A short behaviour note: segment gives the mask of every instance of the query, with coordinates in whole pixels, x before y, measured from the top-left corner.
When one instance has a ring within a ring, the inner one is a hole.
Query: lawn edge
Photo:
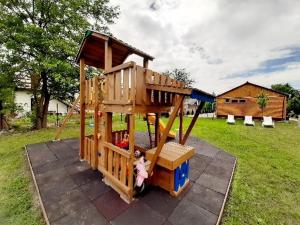
[[[221,221],[222,217],[224,211],[228,196],[230,191],[231,185],[233,178],[236,166],[237,161],[236,157],[235,160],[234,164],[232,168],[232,172],[231,175],[227,188],[224,200],[223,201],[222,207],[219,215],[218,218],[216,225],[219,225]]]
[[[44,220],[46,223],[46,225],[50,225],[50,223],[44,206],[42,201],[40,193],[36,180],[32,167],[32,166],[28,153],[26,144],[24,147],[25,149],[26,155],[28,162],[31,174],[32,179],[34,183],[39,201],[40,206],[42,210],[42,215],[43,213]]]

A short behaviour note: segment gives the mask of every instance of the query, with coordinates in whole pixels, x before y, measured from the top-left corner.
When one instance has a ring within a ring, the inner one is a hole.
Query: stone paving
[[[45,210],[46,221],[53,225],[103,225],[107,224],[124,225],[164,225],[211,225],[219,223],[222,214],[222,210],[228,193],[232,175],[234,171],[236,159],[229,154],[195,137],[189,137],[187,144],[195,147],[197,153],[190,161],[190,184],[184,193],[177,198],[172,197],[164,190],[154,187],[145,195],[140,197],[130,204],[125,203],[116,192],[102,182],[100,172],[91,170],[86,162],[80,162],[78,158],[79,146],[79,141],[75,139],[29,145],[26,148],[30,164],[41,199],[42,206]],[[136,137],[137,142],[145,143],[146,134],[138,133]]]

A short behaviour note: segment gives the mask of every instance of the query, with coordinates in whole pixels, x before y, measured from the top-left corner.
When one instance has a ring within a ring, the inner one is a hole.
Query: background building
[[[260,118],[264,115],[265,116],[271,116],[277,120],[282,120],[286,119],[286,113],[287,101],[288,95],[277,91],[248,82],[243,84],[217,96],[216,101],[216,115],[219,117],[225,117],[229,114],[233,115],[237,117],[243,117],[247,115],[253,116],[255,118]],[[263,91],[267,94],[269,99],[266,107],[263,114],[257,102],[257,96]]]

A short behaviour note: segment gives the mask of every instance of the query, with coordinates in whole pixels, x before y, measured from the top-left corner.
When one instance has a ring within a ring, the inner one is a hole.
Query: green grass
[[[215,145],[236,156],[238,161],[231,192],[224,213],[223,224],[300,224],[300,130],[295,123],[276,123],[276,129],[263,129],[257,121],[256,127],[244,127],[239,120],[236,125],[227,125],[223,119],[199,119],[194,128],[192,134],[201,138]],[[37,205],[28,168],[23,146],[30,143],[43,142],[54,138],[55,128],[36,131],[0,136],[0,224],[10,225],[27,224],[43,224],[41,213]],[[79,133],[78,124],[73,122],[63,133],[62,138],[77,137]],[[136,130],[146,130],[146,123],[137,117]],[[114,129],[122,129],[126,125],[118,118],[114,118]],[[185,118],[184,125],[186,128],[191,119]],[[88,132],[92,132],[88,120],[87,122]],[[176,119],[173,129],[179,127]]]

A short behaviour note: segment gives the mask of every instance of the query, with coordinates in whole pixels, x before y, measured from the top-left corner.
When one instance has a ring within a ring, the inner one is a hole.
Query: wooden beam
[[[78,103],[80,99],[80,94],[74,102],[66,117],[65,117],[61,126],[57,131],[55,136],[55,140],[58,140],[61,134],[61,133],[65,127],[68,120],[72,117],[74,109],[75,109],[75,107]]]
[[[146,84],[146,88],[151,90],[155,90],[160,91],[169,92],[179,94],[190,95],[192,93],[192,89],[188,88],[184,88],[172,87],[160,85],[154,84]]]
[[[181,104],[184,98],[183,94],[182,96],[181,94],[178,99],[178,101],[174,108],[172,113],[169,118],[168,122],[164,131],[155,153],[151,161],[151,164],[148,173],[151,176],[153,169],[157,161],[159,155],[166,141],[170,130],[173,124],[176,117]]]
[[[200,105],[199,105],[191,122],[181,142],[179,143],[183,145],[186,143],[187,139],[189,136],[191,131],[194,126],[196,121],[197,121],[199,115],[205,103],[204,101],[201,101]]]
[[[130,156],[128,168],[128,186],[130,190],[130,201],[133,195],[133,164],[135,159],[134,155],[135,137],[135,114],[131,114],[130,116],[129,114],[129,150]]]
[[[155,147],[157,146],[159,142],[160,134],[159,125],[160,113],[155,113],[155,125],[154,123],[155,127],[155,144],[154,148]]]
[[[149,59],[147,58],[143,58],[143,66],[144,68],[148,68],[149,64]]]
[[[99,77],[95,77],[93,78],[94,96],[94,146],[92,154],[92,161],[91,165],[92,169],[97,169],[98,161],[98,155],[99,141],[98,137],[99,129],[99,117],[98,113],[99,109]]]
[[[80,58],[80,158],[83,159],[84,155],[84,150],[85,128],[85,96],[86,83],[85,76],[85,60],[84,58]]]
[[[111,69],[112,67],[112,49],[108,41],[105,41],[105,69],[104,67],[105,71],[105,72]]]
[[[180,107],[179,122],[179,143],[181,143],[183,136],[183,132],[182,134],[183,130],[183,108],[184,104],[183,106],[183,100]]]

